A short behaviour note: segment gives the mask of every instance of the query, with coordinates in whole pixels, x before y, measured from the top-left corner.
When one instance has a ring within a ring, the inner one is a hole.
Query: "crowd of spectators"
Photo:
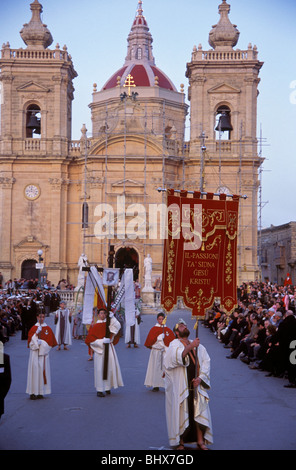
[[[26,279],[23,278],[19,279],[13,278],[15,279],[10,279],[6,282],[2,281],[0,276],[0,289],[3,289],[9,293],[12,293],[18,290],[36,289],[40,285],[40,281],[36,278]],[[43,285],[42,288],[46,290],[58,289],[59,290],[75,290],[75,285],[71,284],[65,279],[61,279],[55,287],[50,280],[46,280]],[[1,277],[1,272],[0,275]]]
[[[36,323],[38,311],[41,307],[47,316],[52,312],[56,311],[59,305],[61,299],[59,294],[60,288],[52,286],[50,282],[41,287],[38,286],[38,281],[31,280],[30,284],[25,284],[21,278],[20,280],[6,282],[0,289],[0,340],[3,344],[9,341],[11,337],[15,336],[17,331],[21,331],[21,339],[26,341],[29,329]]]
[[[207,314],[204,321],[204,326],[210,329],[216,336],[219,342],[223,344],[224,348],[229,349],[228,359],[238,359],[247,364],[249,368],[263,371],[269,377],[276,377],[288,379],[288,383],[283,387],[296,388],[296,366],[295,362],[296,340],[296,287],[291,285],[285,286],[280,286],[276,284],[259,282],[243,283],[238,290],[238,308],[228,317],[219,304],[214,306]]]

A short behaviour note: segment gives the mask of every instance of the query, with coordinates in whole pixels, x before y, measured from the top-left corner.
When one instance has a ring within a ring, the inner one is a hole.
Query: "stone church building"
[[[238,282],[257,279],[259,272],[257,254],[257,225],[259,170],[262,163],[257,147],[257,105],[259,73],[263,63],[259,61],[257,47],[250,44],[243,50],[236,48],[240,31],[229,21],[230,5],[223,0],[218,9],[218,22],[209,33],[209,49],[194,46],[190,62],[184,65],[184,79],[188,80],[188,106],[185,101],[184,84],[178,89],[156,63],[152,46],[153,40],[140,0],[127,40],[127,53],[122,66],[114,64],[114,75],[102,78],[102,85],[94,84],[90,108],[92,129],[81,128],[81,140],[73,141],[71,137],[73,100],[76,73],[74,63],[66,47],[55,46],[49,29],[41,21],[42,5],[36,0],[30,5],[32,17],[20,32],[25,48],[13,49],[8,42],[2,45],[0,64],[1,121],[0,128],[0,269],[5,279],[35,276],[37,263],[41,252],[48,279],[56,285],[63,277],[76,284],[79,258],[83,252],[90,262],[102,267],[107,265],[110,244],[115,247],[115,267],[131,266],[142,283],[144,259],[149,253],[153,261],[153,279],[161,277],[163,240],[158,232],[160,214],[155,218],[156,208],[166,200],[166,192],[157,190],[169,188],[247,195],[240,203],[238,251]],[[190,139],[185,141],[185,121],[190,116]]]

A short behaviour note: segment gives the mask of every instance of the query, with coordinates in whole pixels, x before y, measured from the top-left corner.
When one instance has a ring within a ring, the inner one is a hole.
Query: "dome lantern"
[[[149,87],[156,87],[156,76],[159,87],[174,91],[177,91],[174,85],[171,81],[155,64],[152,48],[153,39],[149,29],[147,21],[143,13],[143,2],[139,0],[136,15],[127,39],[128,44],[127,49],[127,53],[123,67],[114,73],[104,86],[103,90],[114,88],[117,86],[124,86],[128,75],[132,76],[136,86]]]

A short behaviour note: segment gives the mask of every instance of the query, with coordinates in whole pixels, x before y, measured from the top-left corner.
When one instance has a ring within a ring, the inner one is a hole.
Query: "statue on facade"
[[[145,285],[143,291],[153,291],[152,284],[152,259],[149,253],[144,260],[144,264],[145,276],[144,274]]]
[[[85,254],[81,254],[81,255],[78,261],[78,265],[79,269],[77,285],[76,290],[78,290],[82,287],[84,287],[85,279],[85,272],[81,269],[87,265],[87,257]]]
[[[149,253],[146,258],[144,260],[145,275],[145,279],[151,279],[152,269],[152,259]]]

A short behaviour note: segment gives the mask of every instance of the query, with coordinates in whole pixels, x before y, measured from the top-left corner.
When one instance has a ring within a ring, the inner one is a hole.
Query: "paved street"
[[[0,450],[137,450],[170,449],[168,442],[164,406],[164,390],[155,393],[143,386],[149,354],[143,344],[149,330],[155,323],[156,317],[145,314],[141,328],[141,345],[139,349],[127,349],[122,338],[118,344],[117,349],[125,387],[113,391],[110,397],[98,398],[94,389],[93,362],[88,362],[88,350],[83,341],[74,340],[70,351],[52,349],[51,356],[52,394],[43,400],[31,401],[25,393],[29,351],[25,341],[20,340],[20,332],[5,345],[5,351],[10,355],[12,370],[12,385],[5,402],[5,413],[0,422]],[[286,389],[282,386],[288,382],[283,379],[265,377],[265,373],[250,369],[239,360],[229,360],[225,358],[228,353],[209,330],[200,325],[199,336],[211,356],[211,382],[210,401],[214,435],[213,450],[270,450],[296,450],[296,389]],[[187,320],[193,337],[193,321],[188,311],[176,311],[168,317],[167,325],[172,328],[180,316]],[[53,327],[53,320],[51,316],[46,322]]]

